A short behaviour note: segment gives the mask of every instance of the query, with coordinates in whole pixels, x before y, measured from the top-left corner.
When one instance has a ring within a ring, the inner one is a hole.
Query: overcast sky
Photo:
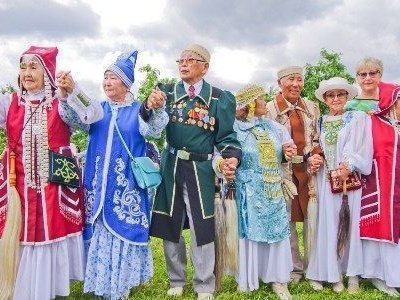
[[[58,70],[71,70],[74,77],[88,94],[94,97],[102,97],[101,83],[104,70],[120,52],[136,48],[139,52],[136,70],[148,63],[160,70],[162,77],[177,77],[176,59],[185,46],[194,42],[202,44],[211,51],[211,64],[206,80],[214,85],[234,92],[247,83],[258,83],[267,87],[276,85],[276,71],[286,65],[303,65],[318,61],[321,48],[342,53],[342,60],[352,74],[356,63],[365,56],[373,56],[381,59],[384,64],[383,78],[387,81],[400,83],[400,59],[398,53],[400,49],[400,1],[378,0],[313,0],[183,0],[104,1],[86,0],[0,0],[0,87],[8,83],[16,85],[19,56],[31,45],[59,47]],[[144,76],[137,72],[134,91]]]

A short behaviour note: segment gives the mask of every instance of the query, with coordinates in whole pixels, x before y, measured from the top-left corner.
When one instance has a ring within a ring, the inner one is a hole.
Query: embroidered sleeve
[[[77,85],[74,90],[68,97],[66,102],[71,109],[78,115],[82,123],[87,124],[91,124],[103,118],[103,109],[100,102],[90,99]]]
[[[67,124],[74,129],[81,129],[85,131],[89,131],[89,125],[83,123],[77,113],[68,105],[67,101],[63,100],[60,100],[58,108],[59,114],[62,120]]]
[[[11,101],[11,96],[7,94],[4,95],[0,94],[0,127],[4,129],[6,126],[7,114]]]
[[[169,120],[168,115],[163,107],[159,109],[155,109],[151,115],[148,121],[149,122],[145,122],[141,116],[139,114],[139,130],[140,134],[144,137],[148,137],[159,138],[161,137],[162,130],[164,129],[167,124]]]

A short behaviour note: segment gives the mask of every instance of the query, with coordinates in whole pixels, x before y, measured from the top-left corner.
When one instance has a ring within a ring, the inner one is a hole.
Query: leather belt
[[[183,160],[196,161],[205,161],[210,160],[213,158],[213,154],[209,154],[197,153],[189,152],[185,150],[181,149],[177,149],[173,147],[168,145],[166,148],[170,153],[175,155],[179,158]]]

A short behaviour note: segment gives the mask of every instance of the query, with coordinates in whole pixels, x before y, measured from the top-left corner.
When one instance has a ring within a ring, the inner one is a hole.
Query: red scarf
[[[371,174],[365,177],[365,185],[363,189],[361,202],[360,233],[361,238],[397,243],[399,242],[400,226],[400,143],[398,143],[398,134],[395,129],[384,116],[396,102],[400,87],[392,84],[380,83],[379,88],[380,93],[379,98],[379,107],[381,111],[372,117],[372,132],[373,138],[374,160]]]

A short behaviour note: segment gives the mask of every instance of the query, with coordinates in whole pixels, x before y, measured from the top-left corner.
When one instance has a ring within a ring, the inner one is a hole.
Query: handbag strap
[[[134,160],[134,158],[129,149],[124,139],[123,138],[118,126],[116,122],[115,123],[115,129],[116,129],[119,136],[123,145],[127,152],[129,157],[130,157],[131,160]]]

